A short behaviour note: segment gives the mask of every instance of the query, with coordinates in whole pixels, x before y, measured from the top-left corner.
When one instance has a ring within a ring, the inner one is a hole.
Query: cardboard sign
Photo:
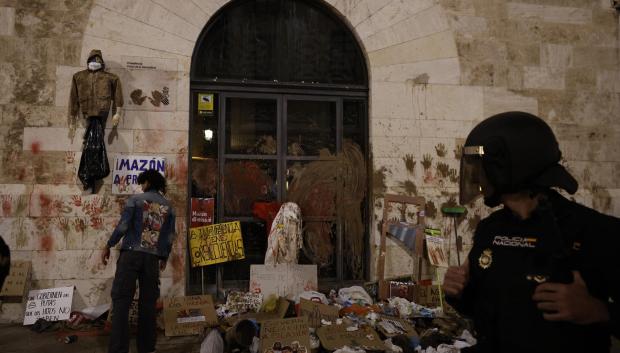
[[[311,349],[310,347],[308,322],[306,317],[295,318],[276,320],[269,320],[265,321],[261,324],[260,343],[260,353],[309,353]]]
[[[299,306],[299,316],[304,316],[308,317],[309,326],[315,328],[321,327],[321,320],[331,321],[333,324],[339,317],[339,310],[337,307],[323,304],[301,298]]]
[[[426,235],[427,254],[431,265],[441,267],[447,267],[449,266],[445,248],[445,243],[443,238],[434,236]]]
[[[282,264],[276,265],[251,265],[250,272],[250,292],[263,294],[265,298],[272,294],[291,299],[296,295],[305,291],[315,291],[318,289],[317,272],[317,265]]]
[[[134,194],[143,192],[137,182],[137,178],[139,174],[147,170],[152,169],[158,170],[165,177],[165,161],[164,157],[152,156],[124,155],[120,155],[115,158],[114,167],[112,173],[113,177],[112,188],[112,194]]]
[[[26,284],[28,283],[31,269],[31,262],[27,261],[11,261],[10,271],[0,292],[0,296],[4,302],[22,302],[26,289]]]
[[[214,198],[191,198],[191,209],[190,228],[200,227],[213,224],[214,216]]]
[[[226,304],[229,310],[239,313],[252,312],[258,312],[260,308],[263,301],[263,295],[259,293],[241,292],[233,291],[228,294]]]
[[[239,220],[234,222],[223,223],[190,229],[191,267],[203,266],[243,259],[245,258],[241,229]]]
[[[28,300],[25,312],[23,325],[29,325],[34,324],[37,319],[42,318],[48,321],[53,321],[66,320],[70,317],[74,287],[63,287],[38,290],[31,290],[28,295]]]
[[[417,285],[414,294],[414,302],[427,307],[432,308],[440,307],[442,302],[440,297],[441,293],[440,288],[436,285]]]
[[[212,299],[210,295],[198,295],[182,297],[164,298],[164,314],[165,336],[178,336],[200,334],[205,327],[212,327],[218,325],[217,315],[214,308]]]
[[[414,300],[415,282],[409,281],[389,281],[389,298],[396,297],[404,298],[410,301]]]
[[[408,321],[403,319],[394,317],[382,316],[378,322],[376,326],[377,330],[387,337],[393,337],[404,334],[408,336],[419,336],[415,330]]]
[[[244,314],[238,315],[233,316],[227,319],[227,320],[231,325],[240,320],[248,319],[249,320],[254,320],[259,323],[269,320],[281,319],[285,317],[290,305],[289,301],[283,298],[278,298],[276,309],[272,312],[249,312]]]
[[[341,348],[345,346],[356,348],[360,348],[366,350],[384,351],[386,348],[376,331],[367,326],[358,329],[354,331],[347,331],[348,325],[344,324],[340,325],[331,325],[318,328],[316,332],[324,348],[329,351],[333,351]]]

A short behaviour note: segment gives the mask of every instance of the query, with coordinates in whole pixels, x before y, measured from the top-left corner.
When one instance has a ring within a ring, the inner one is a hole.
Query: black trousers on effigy
[[[85,189],[92,188],[95,193],[95,182],[106,177],[110,174],[110,169],[106,149],[104,137],[104,127],[103,118],[98,116],[89,116],[88,126],[85,133],[82,154],[78,170],[78,176]]]
[[[111,292],[112,302],[112,326],[108,353],[128,353],[130,336],[129,313],[136,289],[136,281],[138,281],[139,287],[138,314],[138,329],[136,338],[138,353],[154,352],[157,338],[156,325],[156,302],[160,294],[159,283],[159,260],[157,256],[145,252],[124,250],[120,254]]]

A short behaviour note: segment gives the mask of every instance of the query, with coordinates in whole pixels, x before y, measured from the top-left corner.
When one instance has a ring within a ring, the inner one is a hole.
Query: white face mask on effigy
[[[102,65],[101,63],[93,61],[88,63],[88,69],[92,71],[95,71],[101,69]]]

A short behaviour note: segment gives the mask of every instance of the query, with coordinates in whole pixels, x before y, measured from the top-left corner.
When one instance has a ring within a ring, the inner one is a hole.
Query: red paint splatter
[[[33,154],[38,154],[40,151],[40,143],[38,142],[33,142],[31,145],[31,150]]]
[[[41,215],[44,216],[49,216],[51,212],[52,200],[48,196],[44,194],[40,194],[39,196],[39,200],[41,209]]]
[[[177,183],[182,184],[183,184],[187,182],[188,172],[188,163],[186,155],[182,154],[179,154],[176,159],[177,170],[175,174],[176,179]]]
[[[12,208],[12,200],[8,197],[3,197],[2,204],[3,215],[5,216],[9,216],[11,214]]]
[[[50,251],[53,249],[54,241],[52,236],[50,235],[45,235],[41,237],[40,244],[41,248],[45,251]]]
[[[17,174],[17,179],[21,181],[25,180],[26,172],[25,168],[21,168],[19,171],[18,176]]]

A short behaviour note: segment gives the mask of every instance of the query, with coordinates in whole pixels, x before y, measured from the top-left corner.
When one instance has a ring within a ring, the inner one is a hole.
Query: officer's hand
[[[464,264],[460,266],[456,267],[456,266],[449,267],[444,277],[444,280],[442,288],[444,293],[448,296],[455,297],[460,297],[465,287],[469,280],[469,262],[466,260]]]
[[[538,309],[542,311],[544,319],[551,321],[566,321],[578,324],[589,324],[609,321],[609,313],[607,307],[604,302],[591,296],[588,291],[587,287],[579,272],[573,271],[574,279],[573,283],[569,284],[557,283],[545,283],[538,285],[532,298],[537,304]]]
[[[103,250],[101,256],[101,260],[104,266],[106,266],[108,262],[110,255],[110,249],[107,245]]]

